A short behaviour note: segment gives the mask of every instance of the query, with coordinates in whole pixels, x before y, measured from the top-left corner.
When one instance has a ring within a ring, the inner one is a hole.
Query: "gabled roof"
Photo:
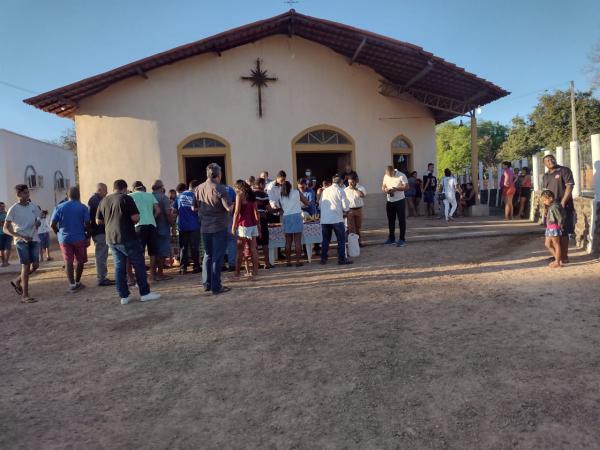
[[[147,77],[146,73],[156,68],[204,53],[218,53],[277,34],[300,37],[325,46],[347,57],[350,63],[359,63],[370,67],[384,78],[381,93],[385,95],[397,96],[407,92],[432,109],[435,118],[438,123],[448,120],[479,106],[483,105],[510,94],[502,88],[434,55],[418,46],[338,23],[303,15],[291,10],[286,13],[240,27],[133,62],[97,75],[24,100],[28,104],[63,117],[72,115],[78,107],[79,101],[95,94],[117,82],[130,77],[138,76]]]

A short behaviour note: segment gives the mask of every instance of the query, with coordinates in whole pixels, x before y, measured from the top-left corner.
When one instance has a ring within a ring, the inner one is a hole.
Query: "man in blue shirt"
[[[189,188],[187,191],[185,184],[181,183],[177,186],[178,195],[174,205],[174,208],[177,215],[177,223],[179,234],[180,260],[180,274],[186,274],[190,256],[191,256],[193,269],[191,273],[199,273],[201,269],[199,258],[200,230],[200,224],[197,203],[194,192],[195,188],[200,184],[198,180],[194,180],[189,183]]]
[[[308,180],[305,178],[300,178],[297,185],[298,189],[304,196],[308,200],[309,204],[308,206],[303,206],[301,210],[311,216],[315,215],[317,211],[316,208],[316,195],[313,189],[308,187]]]
[[[87,260],[87,248],[90,244],[90,216],[89,209],[80,200],[80,192],[78,187],[74,186],[69,189],[68,196],[69,200],[58,205],[53,213],[51,221],[51,227],[57,235],[61,250],[65,263],[66,274],[70,285],[69,290],[74,292],[84,287],[81,283],[81,277],[84,269],[84,265]],[[76,270],[74,270],[74,261],[77,260]]]

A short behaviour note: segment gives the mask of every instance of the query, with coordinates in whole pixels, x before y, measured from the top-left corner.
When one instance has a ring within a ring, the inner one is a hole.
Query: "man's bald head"
[[[103,183],[98,183],[97,186],[96,193],[103,198],[104,197],[107,195],[107,185]]]

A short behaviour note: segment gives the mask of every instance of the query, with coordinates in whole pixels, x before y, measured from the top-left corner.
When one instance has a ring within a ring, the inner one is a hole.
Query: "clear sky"
[[[209,36],[228,29],[279,14],[291,8],[281,0],[35,0],[0,0],[0,127],[41,139],[53,139],[71,124],[71,120],[59,118],[22,103],[23,99],[165,50]],[[483,108],[481,118],[509,123],[513,115],[528,115],[543,89],[568,88],[568,80],[575,80],[578,89],[588,89],[591,77],[587,71],[589,54],[600,39],[600,0],[450,0],[300,0],[292,6],[301,13],[344,23],[415,44],[511,91],[512,95]],[[7,83],[32,91],[27,92],[5,85]]]

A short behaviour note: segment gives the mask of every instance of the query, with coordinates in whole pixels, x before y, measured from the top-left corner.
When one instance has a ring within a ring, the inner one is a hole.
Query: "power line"
[[[21,91],[31,94],[37,95],[38,93],[31,90],[17,85],[3,80],[0,80],[0,84],[4,85],[11,88]]]

